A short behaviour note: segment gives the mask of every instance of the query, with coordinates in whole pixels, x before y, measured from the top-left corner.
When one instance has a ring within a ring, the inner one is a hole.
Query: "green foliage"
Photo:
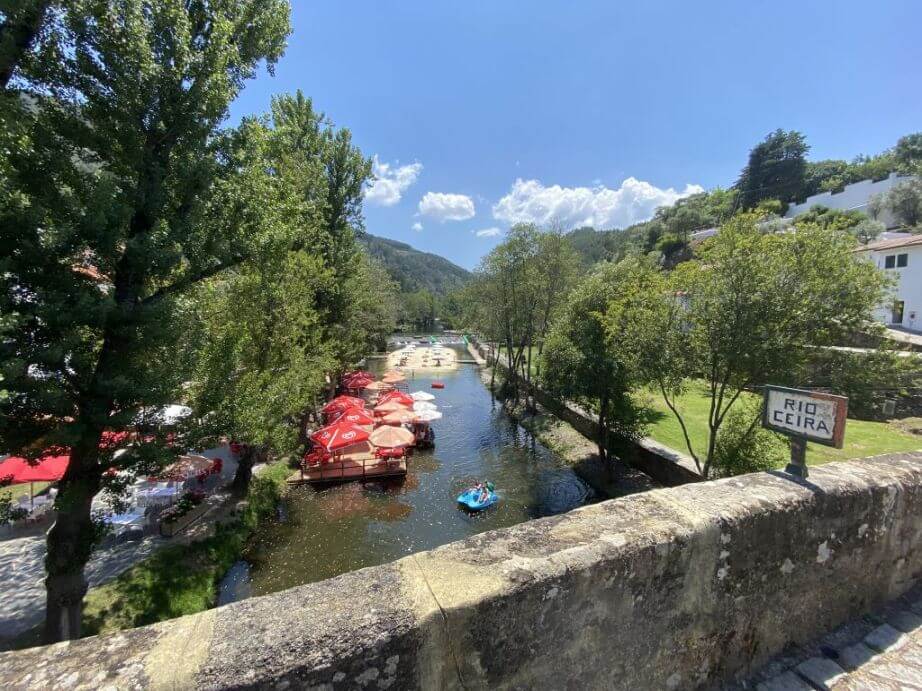
[[[806,178],[806,154],[810,150],[803,135],[796,131],[786,131],[779,129],[770,134],[750,152],[748,161],[735,186],[739,192],[741,207],[745,209],[751,209],[764,199],[769,198],[779,199],[785,202],[790,202],[803,196]]]
[[[850,162],[839,160],[827,160],[807,163],[804,187],[797,199],[802,199],[821,192],[839,192],[847,185],[867,179],[878,180],[886,178],[891,172],[898,169],[898,164],[891,151],[886,151],[874,156],[858,156]]]
[[[421,252],[404,243],[368,234],[364,234],[360,239],[368,254],[379,261],[399,286],[402,293],[410,293],[426,290],[438,297],[444,296],[471,280],[470,272],[437,255]]]
[[[701,459],[688,439],[689,450],[705,476],[710,472],[719,431],[729,410],[745,389],[761,384],[784,383],[803,365],[809,346],[832,344],[847,333],[865,328],[877,306],[884,300],[887,283],[881,271],[853,255],[854,239],[840,231],[809,224],[798,224],[796,232],[780,234],[761,233],[756,216],[749,214],[732,219],[717,235],[703,243],[695,260],[679,265],[670,277],[671,290],[663,296],[664,305],[649,312],[653,323],[647,329],[649,343],[647,366],[673,412],[683,421],[673,405],[687,378],[704,377],[712,403],[708,424],[710,432],[707,453]]]
[[[922,132],[912,133],[914,134],[905,135],[899,139],[893,151],[893,156],[900,170],[905,173],[918,173],[922,162]]]
[[[402,296],[404,320],[417,331],[429,332],[435,329],[438,312],[438,299],[430,290],[421,289],[410,293],[406,293]]]
[[[617,263],[603,263],[572,291],[550,331],[541,361],[543,366],[542,385],[559,396],[575,401],[597,413],[603,433],[599,441],[599,453],[604,458],[608,457],[607,440],[610,431],[627,438],[637,437],[643,430],[644,411],[636,405],[629,392],[645,382],[644,370],[640,365],[646,335],[641,328],[653,321],[642,314],[649,303],[649,297],[663,288],[663,279],[656,268],[646,259],[629,258]]]
[[[517,401],[519,378],[530,382],[532,375],[532,352],[536,353],[539,361],[545,338],[553,318],[563,303],[576,277],[579,260],[566,235],[556,231],[540,231],[532,224],[519,224],[511,228],[503,242],[492,250],[482,261],[471,284],[464,292],[462,298],[466,323],[487,339],[501,346],[506,359],[506,368],[513,376],[507,379]]]
[[[916,229],[922,226],[922,179],[912,178],[896,185],[887,192],[880,201],[880,206],[890,211],[899,222],[910,229]]]
[[[863,352],[818,349],[810,353],[804,376],[805,384],[849,397],[849,417],[866,420],[880,420],[888,418],[884,413],[884,403],[893,399],[900,414],[918,415],[922,406],[922,362],[918,357],[897,351],[879,350]]]
[[[830,209],[817,204],[806,212],[798,216],[797,224],[814,224],[830,230],[846,231],[858,240],[861,244],[866,244],[876,238],[884,229],[883,223],[868,218],[863,212],[851,210],[840,210]]]
[[[724,477],[773,469],[783,465],[788,454],[788,446],[779,436],[763,428],[759,423],[762,411],[761,399],[755,398],[742,399],[729,412],[717,436],[712,467],[715,476]]]

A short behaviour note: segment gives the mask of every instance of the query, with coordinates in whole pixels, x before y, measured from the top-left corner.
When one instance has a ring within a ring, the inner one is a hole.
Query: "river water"
[[[358,568],[380,564],[478,533],[569,510],[594,500],[592,490],[552,453],[505,413],[482,382],[477,366],[461,364],[456,371],[440,373],[438,377],[420,374],[408,379],[409,391],[424,390],[434,394],[443,418],[431,424],[436,435],[434,451],[417,451],[410,460],[407,477],[401,482],[350,483],[319,490],[309,487],[291,488],[278,522],[263,526],[252,541],[245,556],[250,572],[238,589],[240,596],[260,595],[327,578]],[[472,515],[457,508],[456,495],[478,480],[492,480],[502,501],[481,514]],[[446,385],[441,391],[429,388],[436,378]],[[466,350],[458,349],[459,358],[469,357]]]

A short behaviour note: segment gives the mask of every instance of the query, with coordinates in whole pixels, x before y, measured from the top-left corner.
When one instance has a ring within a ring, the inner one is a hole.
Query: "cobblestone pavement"
[[[826,636],[805,646],[794,646],[770,662],[748,680],[725,687],[725,691],[748,689],[759,691],[812,691],[829,689],[835,691],[922,691],[922,584],[904,596],[873,613],[847,623]]]
[[[0,543],[0,640],[15,637],[41,624],[44,616],[45,595],[44,576],[45,537],[42,535],[9,540]],[[99,550],[94,554],[87,566],[87,575],[91,588],[113,579],[132,565],[148,556],[166,540],[157,536],[152,536],[135,543],[127,543]]]

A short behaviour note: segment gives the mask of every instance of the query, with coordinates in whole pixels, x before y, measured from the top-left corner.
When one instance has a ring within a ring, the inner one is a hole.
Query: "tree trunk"
[[[237,496],[243,496],[247,493],[252,476],[252,471],[257,455],[257,448],[251,445],[247,444],[244,449],[238,460],[238,466],[231,487],[233,493]]]
[[[599,453],[601,460],[607,464],[608,458],[608,451],[607,447],[608,435],[607,419],[608,415],[608,399],[607,395],[603,395],[600,401],[600,406],[598,418],[599,432],[599,437],[598,441]]]
[[[7,19],[0,27],[0,88],[6,88],[16,68],[30,49],[44,22],[47,10],[52,0],[32,0],[26,3],[26,7]]]
[[[81,472],[82,468],[96,461],[94,454],[88,459],[74,448],[69,468],[59,487],[60,493],[56,502],[57,517],[47,536],[46,577],[46,614],[44,632],[44,643],[51,643],[78,638],[81,632],[82,605],[88,586],[83,570],[93,550],[97,534],[91,516],[91,502],[99,487],[90,473]]]

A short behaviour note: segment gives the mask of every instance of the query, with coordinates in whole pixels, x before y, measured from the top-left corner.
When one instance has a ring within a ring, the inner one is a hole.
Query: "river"
[[[245,556],[247,564],[237,565],[236,587],[221,589],[237,595],[222,593],[222,602],[250,595],[260,595],[327,578],[359,568],[380,564],[475,534],[566,511],[595,500],[591,489],[570,469],[504,412],[484,385],[477,366],[461,364],[454,372],[411,376],[408,380],[409,391],[424,390],[433,393],[444,417],[432,424],[436,437],[435,450],[416,452],[410,460],[407,477],[401,482],[349,483],[317,491],[310,487],[291,488],[277,522],[263,526],[253,538]],[[477,480],[493,480],[502,499],[498,505],[475,516],[456,507],[456,495]],[[436,378],[446,385],[441,391],[429,388]],[[469,357],[465,350],[459,350],[459,357]],[[372,370],[380,361],[371,361]]]

